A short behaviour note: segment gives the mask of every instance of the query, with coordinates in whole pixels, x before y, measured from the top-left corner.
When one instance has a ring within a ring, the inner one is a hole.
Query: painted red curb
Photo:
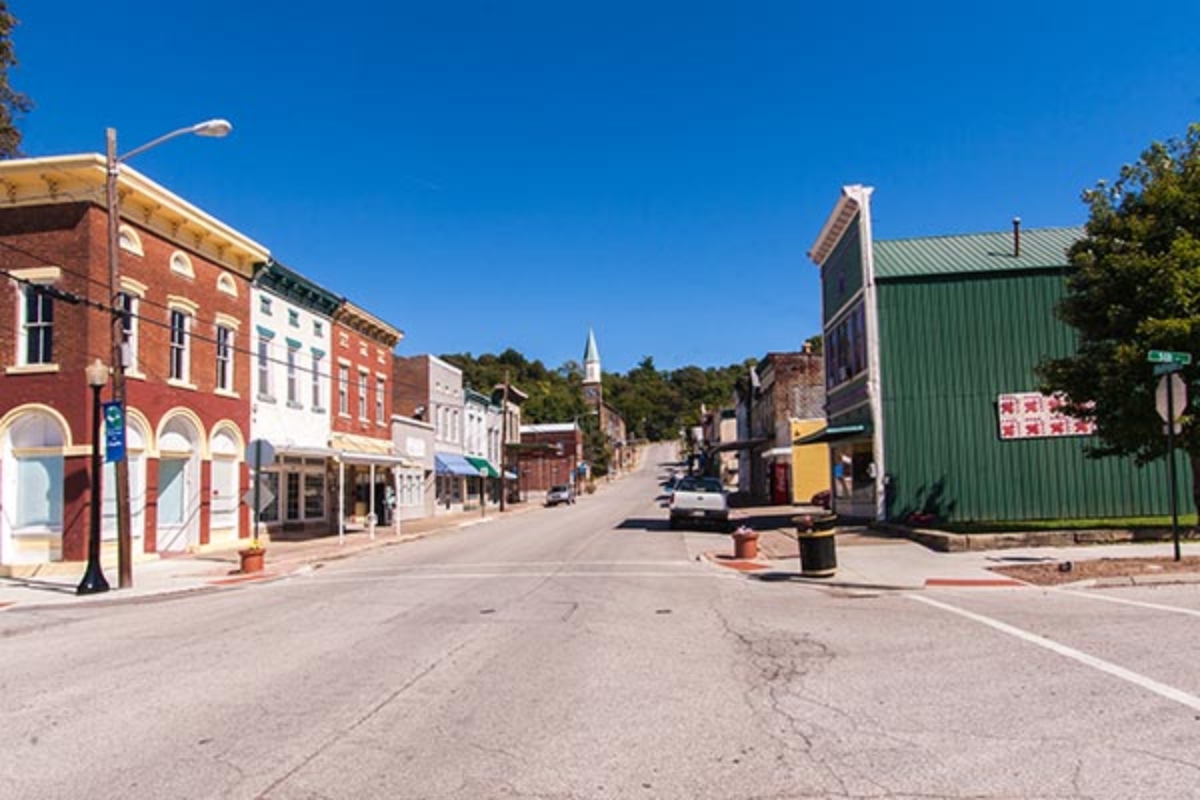
[[[272,573],[259,573],[244,575],[232,575],[226,578],[208,581],[208,585],[228,585],[266,580],[276,576]]]
[[[925,581],[925,587],[1013,587],[1026,586],[1023,582],[1011,579],[948,579],[930,578]]]
[[[704,555],[706,559],[715,564],[740,571],[752,571],[770,569],[769,565],[757,562],[735,559],[734,557],[720,554],[706,553]]]

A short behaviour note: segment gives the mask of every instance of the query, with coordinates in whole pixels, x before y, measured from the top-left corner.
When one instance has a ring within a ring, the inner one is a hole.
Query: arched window
[[[170,268],[172,272],[194,279],[195,274],[191,260],[186,254],[181,251],[175,251],[170,258]]]
[[[234,297],[238,297],[238,292],[236,283],[230,275],[223,273],[217,278],[217,289],[221,292]]]
[[[120,249],[138,256],[145,256],[141,239],[136,230],[129,226],[124,224],[119,226],[118,241]]]
[[[9,447],[5,448],[11,459],[5,472],[15,478],[12,484],[5,484],[6,496],[11,491],[11,499],[15,507],[14,528],[16,532],[61,532],[62,524],[64,488],[63,431],[56,417],[44,411],[32,411],[21,416],[11,427],[8,434]]]

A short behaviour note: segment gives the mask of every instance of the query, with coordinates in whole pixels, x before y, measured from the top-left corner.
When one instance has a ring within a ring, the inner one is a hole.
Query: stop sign
[[[1156,409],[1161,418],[1166,422],[1178,421],[1183,415],[1186,409],[1187,401],[1186,385],[1178,373],[1169,373],[1161,376],[1156,391]],[[1168,392],[1170,392],[1170,414],[1168,408]],[[1173,420],[1169,417],[1173,413]]]

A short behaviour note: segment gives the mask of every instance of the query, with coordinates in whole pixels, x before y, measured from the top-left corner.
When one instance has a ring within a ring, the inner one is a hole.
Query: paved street
[[[0,615],[5,725],[0,726],[0,797],[396,798],[1185,797],[1200,783],[1199,590],[1193,585],[1108,589],[956,588],[888,590],[785,580],[728,569],[701,556],[729,546],[720,534],[669,531],[656,497],[658,471],[652,457],[646,468],[571,506],[516,514],[343,559],[278,580],[198,594],[9,609]]]

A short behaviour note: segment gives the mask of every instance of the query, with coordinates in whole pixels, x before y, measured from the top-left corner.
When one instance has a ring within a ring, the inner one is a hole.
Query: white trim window
[[[53,297],[39,284],[23,284],[21,288],[20,309],[19,350],[18,363],[24,366],[31,365],[45,365],[54,363],[53,354],[53,330],[54,314]]]
[[[321,370],[322,358],[321,354],[313,353],[312,358],[311,381],[311,390],[312,394],[311,403],[311,408],[316,411],[320,411],[323,407],[321,385]]]
[[[357,403],[358,407],[358,416],[360,420],[368,420],[368,409],[369,373],[362,369],[359,374]]]
[[[298,372],[297,367],[297,363],[299,348],[289,345],[287,351],[287,403],[291,406],[295,407],[299,405]]]
[[[190,314],[180,309],[170,309],[170,343],[168,380],[187,382],[189,378],[190,358],[190,334],[192,319]]]
[[[271,337],[265,335],[260,332],[257,343],[257,358],[258,398],[269,401],[273,400],[272,373],[270,355],[270,345]]]
[[[233,390],[233,376],[234,330],[226,325],[216,325],[216,388],[221,391],[229,392]]]
[[[383,377],[377,376],[376,383],[375,402],[376,420],[377,424],[383,425],[386,421],[385,416],[385,391],[386,383]]]
[[[130,372],[138,372],[138,313],[140,301],[138,296],[126,291],[122,291],[117,294],[117,306],[121,321],[122,343],[122,356],[124,368]]]
[[[349,416],[349,367],[346,365],[339,365],[338,370],[338,410],[340,415],[345,416]]]

